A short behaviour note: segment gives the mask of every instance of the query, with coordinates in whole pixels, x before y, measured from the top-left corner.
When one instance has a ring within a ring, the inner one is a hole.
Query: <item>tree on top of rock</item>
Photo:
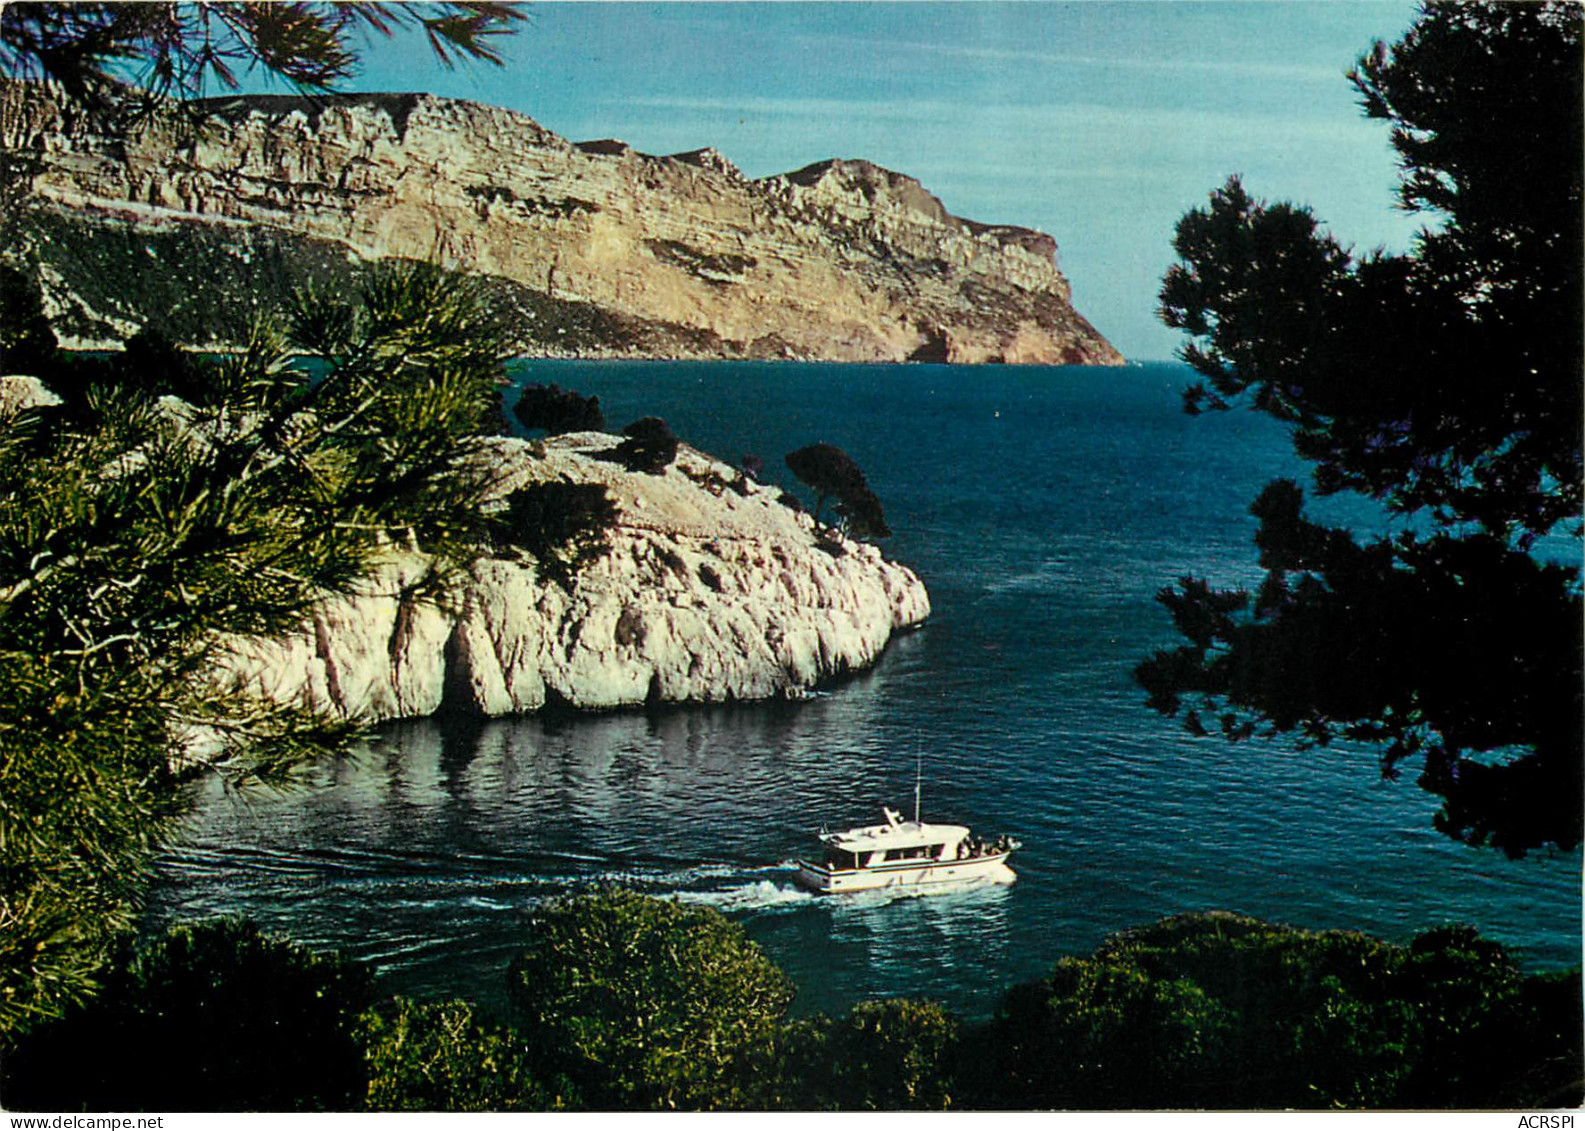
[[[527,550],[537,558],[541,576],[570,590],[577,573],[609,551],[608,533],[618,520],[618,510],[605,485],[554,480],[528,484],[507,496],[505,511],[495,517],[498,550],[513,545]]]
[[[657,417],[645,417],[626,426],[622,431],[626,438],[615,450],[615,455],[629,470],[661,475],[676,458],[679,441],[665,421]]]
[[[838,511],[847,532],[854,537],[869,538],[888,538],[892,532],[886,521],[882,504],[874,492],[866,487],[850,494],[839,502]]]
[[[563,390],[553,383],[549,385],[531,384],[524,387],[513,410],[518,420],[526,429],[535,430],[542,429],[549,435],[588,431],[604,431],[606,427],[598,396],[585,397],[573,390]]]
[[[838,501],[839,511],[852,533],[861,536],[885,537],[890,535],[879,499],[869,487],[863,472],[843,450],[827,443],[818,443],[794,451],[785,457],[786,466],[805,484],[816,492],[817,499],[814,516],[817,527],[826,501],[833,498]]]

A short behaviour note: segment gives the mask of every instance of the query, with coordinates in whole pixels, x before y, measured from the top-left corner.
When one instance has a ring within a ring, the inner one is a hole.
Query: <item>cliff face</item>
[[[309,100],[288,96],[215,100],[157,114],[116,137],[85,129],[27,84],[0,85],[0,155],[20,181],[13,209],[19,234],[42,265],[53,310],[76,338],[91,339],[149,324],[198,342],[287,281],[343,284],[362,262],[388,257],[431,259],[491,276],[528,328],[527,353],[566,355],[1119,364],[1122,358],[1071,306],[1052,238],[1026,229],[981,225],[954,217],[914,179],[858,161],[829,161],[784,175],[751,181],[713,150],[653,158],[614,141],[572,144],[520,115],[499,108],[423,95],[351,95]]]
[[[428,577],[430,562],[416,554],[393,554],[359,595],[326,601],[307,630],[284,640],[232,640],[220,676],[281,702],[301,702],[337,716],[379,720],[430,714],[443,708],[498,716],[559,703],[581,708],[608,708],[657,703],[763,699],[807,688],[826,678],[870,665],[897,629],[921,623],[930,613],[929,599],[917,576],[867,544],[817,540],[809,517],[779,503],[777,489],[750,484],[743,495],[730,485],[735,470],[685,446],[663,475],[634,473],[599,457],[621,438],[586,433],[554,438],[540,451],[522,440],[491,439],[484,457],[503,472],[494,489],[502,495],[534,479],[603,483],[620,510],[607,556],[584,570],[570,589],[540,579],[532,557],[486,557],[437,601]]]
[[[781,503],[779,488],[751,483],[738,487],[736,469],[684,445],[662,474],[634,473],[608,457],[623,437],[581,432],[535,444],[511,437],[480,438],[476,457],[494,471],[485,506],[530,483],[559,480],[603,485],[618,511],[605,555],[565,585],[544,578],[532,554],[512,550],[476,560],[463,576],[437,576],[432,558],[393,549],[352,595],[324,599],[302,631],[280,638],[236,637],[222,641],[211,677],[280,703],[306,706],[335,718],[374,722],[450,711],[496,716],[537,710],[551,703],[595,710],[656,704],[759,700],[792,694],[873,664],[896,631],[919,625],[931,614],[930,599],[918,576],[868,544],[815,533],[812,518]],[[37,378],[0,375],[0,429],[18,410],[60,402]],[[165,397],[163,410],[185,417],[183,402]],[[209,743],[196,732],[190,746],[200,755]]]

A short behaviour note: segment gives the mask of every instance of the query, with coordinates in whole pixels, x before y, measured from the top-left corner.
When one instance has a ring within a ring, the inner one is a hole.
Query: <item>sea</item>
[[[1385,781],[1371,747],[1195,737],[1148,708],[1132,669],[1176,636],[1155,594],[1188,574],[1226,585],[1259,581],[1249,503],[1271,478],[1306,479],[1282,424],[1248,410],[1188,417],[1179,398],[1193,374],[1179,363],[1135,363],[1124,368],[534,361],[516,364],[514,378],[597,394],[610,428],[660,415],[685,442],[735,463],[750,453],[764,460],[763,479],[804,495],[782,456],[818,440],[842,447],[864,470],[894,533],[881,548],[924,578],[935,610],[926,625],[896,637],[873,669],[833,683],[810,700],[388,725],[357,754],[313,765],[295,789],[235,791],[214,777],[198,780],[180,840],[157,860],[144,928],[229,914],[370,964],[386,992],[501,1004],[507,968],[539,907],[602,883],[716,909],[742,925],[799,987],[794,1012],[838,1014],[863,999],[902,996],[936,1000],[967,1017],[991,1015],[1009,986],[1043,976],[1062,957],[1087,955],[1111,934],[1176,914],[1221,909],[1310,929],[1347,928],[1399,943],[1440,924],[1473,924],[1535,972],[1581,962],[1581,854],[1547,851],[1519,860],[1457,844],[1432,829],[1436,802],[1407,774]],[[917,784],[924,818],[1017,837],[1016,881],[910,894],[810,895],[793,885],[792,861],[815,848],[818,830],[879,822],[883,804],[912,815]],[[1312,514],[1365,531],[1393,530],[1393,523],[1359,499],[1316,500]]]

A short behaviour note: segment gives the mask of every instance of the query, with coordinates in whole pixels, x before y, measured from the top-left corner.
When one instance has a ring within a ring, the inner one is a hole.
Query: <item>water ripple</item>
[[[612,882],[734,915],[800,987],[797,1009],[837,1011],[862,998],[903,992],[986,1013],[1009,984],[1043,974],[1059,956],[1088,951],[1110,932],[1183,911],[1221,907],[1309,927],[1353,927],[1399,941],[1445,921],[1471,922],[1536,965],[1576,965],[1581,929],[1578,852],[1515,862],[1455,845],[1431,830],[1432,801],[1409,782],[1383,785],[1371,750],[1195,741],[1145,707],[1132,667],[1175,636],[1154,591],[1190,571],[1227,585],[1256,577],[1249,501],[1273,474],[1300,474],[1281,428],[1244,413],[1187,420],[1175,393],[1186,371],[1161,365],[1108,374],[980,368],[930,395],[907,367],[579,365],[534,364],[534,377],[598,394],[612,420],[659,414],[692,443],[715,452],[788,452],[821,435],[841,444],[864,467],[896,533],[885,549],[925,577],[935,610],[930,626],[895,640],[878,666],[808,703],[459,723],[430,720],[392,726],[362,756],[314,767],[312,788],[239,802],[215,782],[198,783],[188,839],[159,862],[147,924],[239,911],[304,941],[375,961],[395,992],[500,1000],[504,971],[537,908],[586,886]],[[924,815],[1020,837],[1016,883],[961,890],[815,897],[793,886],[788,861],[812,847],[817,828],[874,823],[883,803],[910,810],[918,757],[925,764]],[[994,422],[985,407],[1017,401],[1021,409]]]

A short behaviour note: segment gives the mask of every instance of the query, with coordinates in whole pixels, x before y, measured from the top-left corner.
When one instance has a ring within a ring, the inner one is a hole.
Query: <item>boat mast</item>
[[[921,807],[920,803],[922,778],[922,752],[917,752],[916,757],[916,778],[915,801],[915,811],[914,820],[916,825],[920,823]]]

